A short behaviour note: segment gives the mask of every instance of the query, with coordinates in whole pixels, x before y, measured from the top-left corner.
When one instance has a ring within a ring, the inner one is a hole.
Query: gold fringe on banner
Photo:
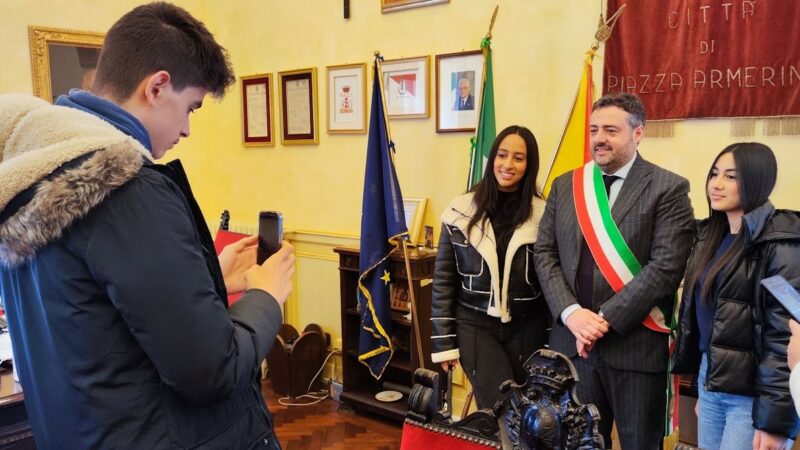
[[[800,135],[800,117],[796,116],[790,117],[781,117],[781,135]]]
[[[645,135],[649,137],[674,137],[674,127],[675,121],[647,121],[645,128]]]
[[[773,117],[764,119],[763,133],[766,136],[776,136],[781,134],[781,117]]]
[[[746,118],[736,118],[731,120],[731,129],[730,134],[734,137],[750,137],[755,135],[755,131],[756,119]]]

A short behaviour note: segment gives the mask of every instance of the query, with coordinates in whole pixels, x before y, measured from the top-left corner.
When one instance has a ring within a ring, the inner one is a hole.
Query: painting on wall
[[[389,118],[406,118],[429,117],[428,101],[429,91],[428,77],[429,69],[429,56],[388,60],[381,63],[381,70],[387,114]]]
[[[447,3],[451,0],[381,0],[381,9],[382,13],[386,13],[410,9],[425,6]]]
[[[67,94],[73,88],[88,90],[92,84],[104,36],[102,33],[34,26],[29,26],[29,40],[31,59],[33,94],[53,103],[58,96]]]

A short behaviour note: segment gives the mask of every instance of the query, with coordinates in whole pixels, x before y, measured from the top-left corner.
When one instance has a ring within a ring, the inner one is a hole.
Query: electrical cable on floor
[[[289,396],[280,398],[278,400],[279,404],[285,406],[307,406],[317,404],[330,397],[328,390],[321,390],[313,393],[308,392],[316,379],[319,377],[331,356],[337,354],[341,354],[341,350],[335,349],[328,353],[320,368],[307,387],[307,393],[293,398]],[[312,399],[312,401],[305,403],[298,403],[288,402],[287,400],[303,399],[306,398]]]

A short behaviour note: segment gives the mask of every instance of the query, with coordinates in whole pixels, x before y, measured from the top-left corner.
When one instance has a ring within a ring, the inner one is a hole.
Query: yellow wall
[[[316,231],[294,235],[299,254],[296,290],[288,309],[290,321],[300,327],[315,321],[339,337],[338,276],[332,246],[355,243],[358,232],[367,135],[331,135],[326,132],[326,66],[370,61],[376,48],[388,59],[476,49],[487,28],[493,6],[501,4],[493,38],[497,129],[516,122],[532,129],[539,140],[542,166],[548,166],[576,89],[584,51],[592,44],[600,6],[599,2],[586,0],[455,0],[447,4],[382,15],[379,0],[352,0],[350,20],[342,19],[342,2],[334,0],[259,1],[243,0],[226,2],[223,9],[211,0],[176,0],[203,21],[229,51],[237,76],[266,73],[276,72],[317,66],[319,93],[319,145],[254,148],[241,146],[240,88],[237,84],[222,102],[208,101],[192,121],[192,135],[170,153],[184,161],[208,221],[216,221],[222,209],[230,209],[233,223],[252,226],[260,209],[282,210],[287,229]],[[467,167],[469,133],[436,134],[434,109],[429,119],[392,120],[390,129],[397,146],[397,171],[405,196],[430,198],[424,222],[435,226],[445,205],[463,189]],[[27,26],[33,25],[102,31],[139,1],[94,2],[70,0],[0,0],[0,92],[31,92]],[[739,139],[730,137],[728,120],[691,120],[677,124],[673,138],[646,138],[640,147],[645,158],[686,176],[693,184],[692,199],[699,217],[707,215],[701,182],[714,155],[726,145]],[[773,200],[778,206],[800,209],[800,182],[794,168],[800,166],[799,137],[763,137],[760,122],[753,140],[760,140],[775,149],[781,169]],[[602,58],[595,64],[596,81],[600,82]]]

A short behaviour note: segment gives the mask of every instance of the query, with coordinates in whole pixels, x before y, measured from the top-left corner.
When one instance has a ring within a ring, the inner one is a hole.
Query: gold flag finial
[[[489,29],[486,35],[487,40],[492,38],[492,30],[498,13],[499,7],[499,5],[496,5],[495,9],[494,9],[490,24]]]
[[[602,13],[601,12],[597,32],[596,30],[595,37],[596,41],[592,47],[596,51],[599,47],[599,43],[607,41],[610,37],[617,22],[626,5],[624,3],[613,15],[612,17],[604,21]]]

